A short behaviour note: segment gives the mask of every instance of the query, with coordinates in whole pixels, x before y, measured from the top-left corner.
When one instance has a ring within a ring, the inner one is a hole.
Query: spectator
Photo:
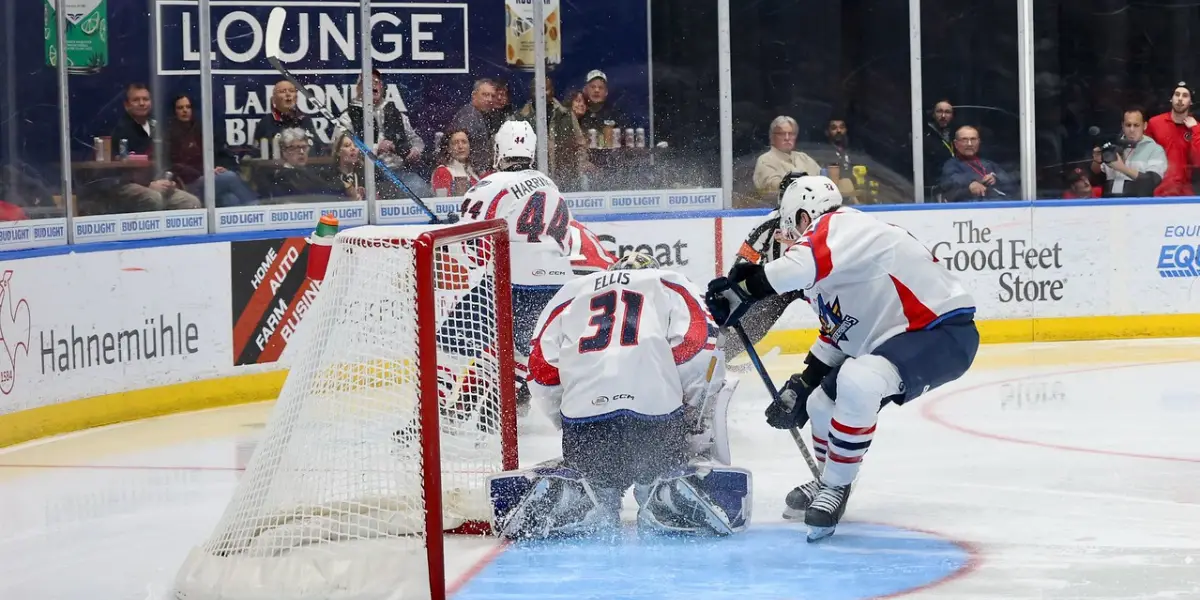
[[[271,113],[262,117],[257,123],[254,129],[254,137],[256,141],[264,139],[271,141],[285,129],[298,128],[306,132],[310,140],[317,140],[316,132],[311,118],[300,110],[297,103],[298,97],[298,91],[292,83],[286,80],[281,80],[274,85],[272,93],[272,109]]]
[[[1066,181],[1068,189],[1063,192],[1063,199],[1075,199],[1100,198],[1103,191],[1101,187],[1093,186],[1090,180],[1088,172],[1081,168],[1075,168],[1068,173],[1066,177]]]
[[[954,202],[1005,198],[1016,199],[1019,192],[1016,181],[993,161],[981,158],[978,154],[981,142],[978,130],[970,126],[962,126],[956,130],[954,143],[957,157],[944,163],[939,184],[940,191],[945,201]]]
[[[547,147],[549,166],[549,175],[563,191],[575,191],[579,189],[579,176],[586,160],[586,140],[576,116],[571,109],[563,105],[555,99],[553,81],[546,76],[547,134]],[[535,103],[531,99],[518,114],[536,128],[534,123]],[[581,102],[584,112],[587,106]]]
[[[495,91],[493,103],[493,110],[489,113],[488,117],[490,129],[489,132],[493,137],[503,123],[508,120],[517,117],[517,111],[511,102],[511,98],[509,85],[506,79],[498,78],[493,80]]]
[[[111,188],[112,181],[100,181],[92,190],[112,197],[115,203],[99,208],[100,213],[118,213],[201,208],[202,204],[196,196],[179,188],[177,182],[165,176],[153,177],[150,170],[135,170],[131,169]],[[113,141],[126,140],[129,152],[149,156],[153,150],[157,124],[149,118],[151,111],[151,95],[147,86],[139,83],[132,83],[126,87],[125,111],[111,133]]]
[[[199,121],[194,118],[193,104],[187,95],[178,95],[173,103],[174,113],[168,126],[167,147],[171,162],[171,169],[177,179],[188,191],[199,198],[203,196],[203,163],[204,159],[203,134]],[[216,206],[220,207],[248,205],[256,202],[257,196],[240,177],[237,172],[237,161],[226,149],[223,144],[216,144],[221,149],[214,153],[215,164],[214,177]]]
[[[436,195],[442,197],[450,196],[455,197],[465,195],[467,190],[479,181],[479,176],[469,163],[470,143],[468,133],[462,130],[452,131],[447,137],[446,147],[439,165],[435,170],[432,177],[432,187]]]
[[[480,79],[475,82],[472,93],[471,102],[460,109],[452,120],[449,128],[450,132],[460,130],[467,132],[470,145],[470,164],[475,171],[481,172],[489,168],[492,136],[488,116],[494,105],[495,88],[490,79]]]
[[[363,171],[363,155],[350,137],[347,131],[343,130],[337,136],[332,147],[334,163],[329,174],[329,179],[341,185],[345,198],[352,200],[363,200],[367,197],[362,183]]]
[[[266,202],[274,204],[289,203],[330,201],[342,196],[345,190],[343,184],[330,182],[327,175],[309,167],[308,162],[312,144],[309,132],[298,127],[283,129],[280,134],[281,165],[272,169],[264,169],[260,171],[258,189],[263,195]]]
[[[1193,196],[1192,168],[1200,165],[1200,125],[1191,113],[1194,95],[1192,90],[1186,82],[1181,81],[1176,84],[1172,94],[1170,111],[1152,117],[1146,127],[1145,134],[1156,142],[1163,150],[1167,159],[1167,170],[1154,193],[1155,196]]]
[[[603,130],[606,122],[612,122],[615,127],[628,127],[632,126],[627,117],[608,101],[609,93],[606,74],[599,70],[591,70],[586,77],[586,84],[584,91],[586,98],[586,113],[578,119],[582,130],[586,131],[590,129]]]
[[[794,151],[798,126],[795,120],[786,116],[778,116],[770,123],[770,149],[758,157],[753,174],[753,180],[755,187],[763,198],[775,199],[782,178],[790,172],[802,172],[812,175],[819,175],[821,170],[820,165],[805,153]]]
[[[941,100],[935,104],[926,125],[924,136],[924,184],[928,197],[933,196],[929,193],[935,187],[939,179],[944,164],[955,157],[954,144],[954,133],[951,126],[954,115],[954,108],[948,100]]]
[[[1092,172],[1103,175],[1106,181],[1103,187],[1103,197],[1146,197],[1153,196],[1163,180],[1163,174],[1167,171],[1168,163],[1167,156],[1161,146],[1145,134],[1145,114],[1143,110],[1135,107],[1124,111],[1122,128],[1123,138],[1135,146],[1117,151],[1114,159],[1104,165],[1101,148],[1097,147],[1093,149]]]
[[[376,69],[373,73],[373,110],[375,114],[374,129],[375,140],[372,149],[397,177],[415,194],[421,197],[429,197],[433,193],[420,176],[414,173],[411,167],[419,160],[421,154],[411,143],[403,115],[394,104],[384,99],[382,74]],[[364,133],[363,87],[361,76],[357,84],[357,97],[351,101],[336,123],[335,136],[340,138],[342,132],[349,131],[362,140]],[[397,197],[404,193],[382,172],[376,172],[376,184],[382,187],[379,196]],[[340,146],[336,144],[332,147],[336,153]],[[353,143],[347,136],[346,141]]]
[[[825,134],[827,145],[813,153],[818,165],[827,167],[829,176],[837,185],[844,198],[855,198],[859,196],[853,177],[853,169],[854,163],[851,158],[848,146],[848,128],[845,120],[839,117],[828,120]]]

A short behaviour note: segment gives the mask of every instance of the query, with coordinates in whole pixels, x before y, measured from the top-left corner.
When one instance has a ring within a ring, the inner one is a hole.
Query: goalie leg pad
[[[652,533],[665,533],[726,536],[744,530],[750,522],[752,478],[748,470],[709,463],[696,463],[682,468],[660,478],[651,486],[639,510],[638,523],[640,530]]]
[[[578,472],[563,466],[557,461],[551,461],[527,471],[512,471],[498,474],[487,478],[493,506],[494,530],[499,536],[508,539],[540,539],[588,535],[607,529],[615,529],[619,522],[619,494],[615,495],[618,503],[611,502],[613,495],[604,490],[597,492]]]

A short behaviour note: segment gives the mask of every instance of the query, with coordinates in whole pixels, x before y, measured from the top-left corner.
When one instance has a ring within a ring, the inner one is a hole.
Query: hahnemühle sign
[[[108,64],[108,43],[107,5],[106,0],[64,0],[66,34],[65,43],[68,72],[79,74],[95,74]],[[58,67],[58,43],[55,11],[60,0],[45,0],[43,38],[44,36],[46,64],[52,67]]]

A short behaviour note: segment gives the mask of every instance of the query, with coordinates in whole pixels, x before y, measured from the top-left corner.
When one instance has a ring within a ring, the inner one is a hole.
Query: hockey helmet
[[[803,233],[799,226],[801,212],[808,215],[810,222],[842,204],[842,195],[832,180],[824,176],[804,176],[793,181],[784,192],[780,205],[780,228],[784,234],[793,239],[798,239]]]
[[[608,271],[647,269],[656,269],[660,268],[659,263],[650,254],[635,250],[623,255],[614,263],[608,267]]]
[[[528,122],[521,120],[510,120],[503,123],[494,137],[494,146],[495,166],[500,167],[506,159],[524,159],[531,162],[536,158],[537,138],[536,133]]]

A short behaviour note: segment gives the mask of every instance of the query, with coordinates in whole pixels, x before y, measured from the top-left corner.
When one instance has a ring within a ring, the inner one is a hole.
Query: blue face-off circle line
[[[807,544],[803,525],[766,524],[724,539],[640,537],[632,531],[615,540],[574,540],[512,543],[457,590],[453,600],[565,599],[580,600],[585,598],[711,600],[741,599],[862,600],[892,597],[932,586],[964,574],[976,564],[973,551],[964,544],[930,533],[881,524],[848,522],[841,525],[834,536],[815,544]]]

